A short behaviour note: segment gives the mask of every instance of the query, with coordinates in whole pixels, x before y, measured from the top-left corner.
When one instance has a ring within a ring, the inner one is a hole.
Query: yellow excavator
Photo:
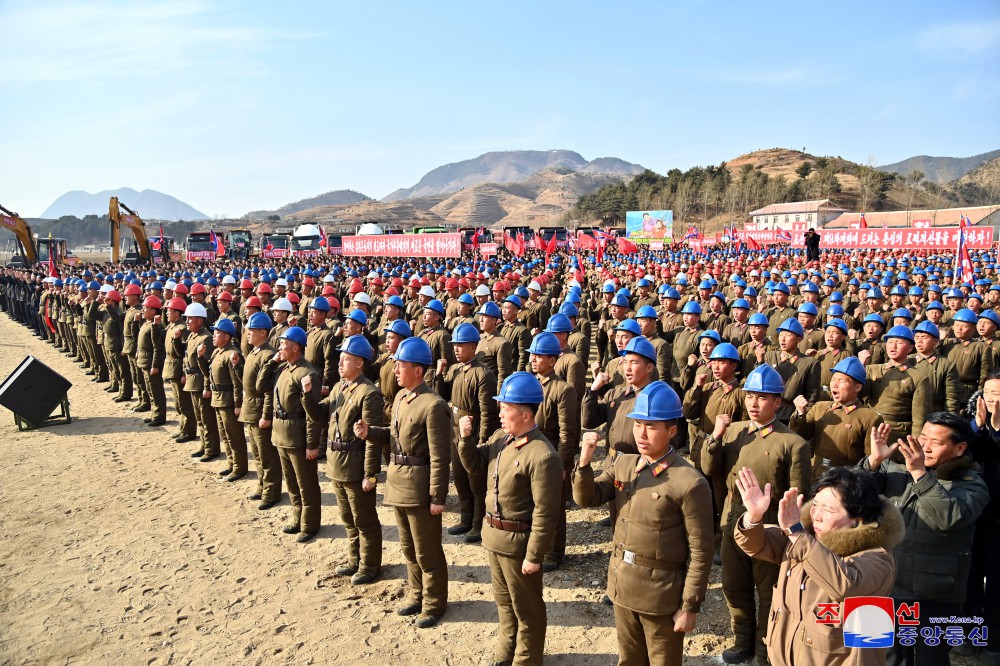
[[[54,262],[63,265],[71,265],[75,263],[75,258],[69,257],[66,239],[56,238],[35,238],[29,225],[17,214],[0,205],[0,225],[13,233],[20,248],[20,254],[15,248],[8,266],[28,266],[41,262],[48,262],[50,257],[54,257]]]
[[[150,243],[146,233],[145,224],[138,214],[119,201],[117,197],[111,196],[109,204],[109,216],[111,228],[111,236],[110,241],[112,257],[112,263],[119,263],[122,249],[121,236],[121,228],[123,224],[131,230],[135,239],[131,249],[125,252],[124,263],[150,262],[151,256]],[[127,213],[122,215],[121,209]]]

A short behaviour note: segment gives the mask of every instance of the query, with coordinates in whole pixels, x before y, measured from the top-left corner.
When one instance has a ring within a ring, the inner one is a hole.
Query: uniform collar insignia
[[[765,426],[761,427],[757,427],[757,434],[759,434],[761,438],[765,438],[773,432],[774,432],[774,419],[770,423]]]
[[[671,446],[666,453],[661,458],[656,461],[648,462],[644,457],[640,457],[635,470],[636,474],[640,473],[644,469],[648,467],[655,478],[656,477],[670,466],[669,456],[674,452]]]

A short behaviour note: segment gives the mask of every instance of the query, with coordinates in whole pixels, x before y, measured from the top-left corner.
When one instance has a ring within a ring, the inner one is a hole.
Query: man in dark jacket
[[[929,618],[956,615],[965,599],[975,524],[989,501],[988,489],[967,447],[972,437],[967,421],[953,413],[937,412],[926,418],[918,440],[911,435],[889,446],[889,427],[881,425],[872,436],[871,454],[858,464],[874,474],[883,495],[892,501],[902,513],[906,527],[905,540],[894,549],[897,571],[892,596],[898,605],[919,602],[920,626],[933,627]],[[944,640],[930,646],[920,638],[913,646],[895,645],[888,653],[887,666],[948,666],[950,646]],[[898,449],[906,464],[895,462],[889,458]]]

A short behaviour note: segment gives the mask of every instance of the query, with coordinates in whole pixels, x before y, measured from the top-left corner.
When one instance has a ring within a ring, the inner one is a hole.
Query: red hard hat
[[[149,296],[144,300],[143,305],[145,307],[149,307],[155,309],[161,309],[163,306],[162,300],[158,297],[154,296]]]
[[[470,286],[469,280],[464,277],[459,280],[459,286],[466,288],[469,288]]]
[[[429,277],[425,275],[421,279],[420,283],[422,284],[420,285],[430,285],[431,283]]]
[[[315,286],[315,282],[312,277],[305,277],[302,282],[304,286]]]
[[[394,287],[390,287],[390,288],[386,290],[386,295],[389,296],[397,296],[399,295],[399,291]]]
[[[253,290],[253,284],[251,280],[245,278],[240,281],[240,289],[248,289]]]
[[[263,305],[261,300],[257,296],[252,296],[247,299],[246,303],[246,307],[255,307],[262,310]]]
[[[182,298],[177,297],[172,299],[168,303],[168,309],[175,310],[182,312],[186,310],[187,305],[186,301]]]
[[[130,284],[126,287],[124,292],[126,296],[131,295],[142,295],[142,289],[139,285],[135,284]]]
[[[459,286],[459,281],[455,278],[450,278],[446,280],[445,285],[446,289],[450,290],[453,289],[457,289]]]
[[[298,294],[294,292],[288,292],[285,297],[294,305],[300,303],[300,298]]]
[[[331,310],[339,310],[341,306],[340,301],[335,297],[331,295],[327,297],[328,302]]]
[[[401,288],[405,286],[405,285],[404,281],[400,278],[397,277],[392,280],[392,287],[397,288]]]
[[[349,294],[355,294],[360,293],[364,291],[363,287],[360,283],[356,282],[350,285],[348,290]]]
[[[112,300],[116,302],[121,302],[122,298],[121,294],[116,290],[112,290],[106,293],[105,298]]]
[[[419,289],[421,286],[421,281],[418,279],[414,278],[410,281],[409,286],[410,288]]]
[[[272,293],[272,287],[267,283],[261,283],[256,290],[258,294],[267,293],[269,294]]]
[[[232,294],[227,291],[223,291],[217,295],[217,300],[221,301],[225,301],[232,302],[233,298]]]
[[[206,289],[204,284],[198,283],[194,283],[190,289],[190,294],[193,295],[206,293]]]
[[[374,286],[384,287],[384,283],[382,279],[378,277],[376,277],[371,281],[371,285]]]
[[[327,285],[322,289],[322,294],[324,297],[328,297],[332,295],[336,292],[335,288],[331,285]]]
[[[178,284],[174,290],[175,293],[185,295],[189,293],[189,289],[186,285],[182,283],[183,284]]]

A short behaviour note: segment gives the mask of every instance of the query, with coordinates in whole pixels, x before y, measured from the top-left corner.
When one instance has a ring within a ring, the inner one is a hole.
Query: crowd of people
[[[286,491],[292,507],[283,531],[306,543],[322,530],[319,461],[323,460],[347,537],[338,573],[363,586],[381,574],[383,550],[377,498],[393,511],[407,573],[406,595],[397,611],[423,629],[438,624],[448,607],[448,566],[442,545],[443,531],[486,550],[500,623],[493,664],[541,664],[546,630],[543,573],[566,565],[568,508],[607,506],[612,538],[605,603],[613,605],[621,664],[681,664],[684,635],[695,629],[713,567],[719,567],[734,640],[721,656],[728,663],[947,664],[952,651],[998,665],[1000,512],[989,496],[1000,491],[1000,275],[993,253],[974,256],[973,279],[962,280],[951,256],[887,250],[819,253],[818,244],[807,249],[700,255],[679,246],[630,254],[574,252],[446,259],[333,257],[145,266],[81,265],[56,278],[43,270],[5,269],[0,291],[2,309],[76,362],[119,403],[133,403],[152,430],[176,423],[173,438],[233,484],[257,468],[249,494],[261,510],[272,510]],[[919,628],[915,641],[898,634],[891,648],[848,648],[846,618],[823,619],[848,597],[892,596],[898,626]],[[454,491],[460,502],[454,524],[444,528],[445,499]],[[961,617],[982,618],[980,625],[961,625]],[[960,627],[943,634],[942,617]]]

